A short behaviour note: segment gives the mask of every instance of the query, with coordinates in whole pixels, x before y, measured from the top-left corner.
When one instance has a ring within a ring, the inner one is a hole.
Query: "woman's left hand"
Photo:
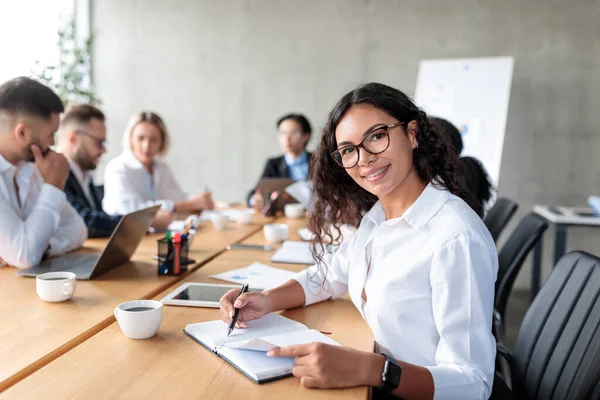
[[[293,375],[301,380],[302,385],[308,388],[342,388],[369,385],[377,386],[381,384],[381,375],[385,361],[383,355],[360,351],[346,347],[319,343],[309,343],[311,344],[294,345],[273,349],[266,354],[272,357],[279,357],[290,356],[295,357],[294,362]]]

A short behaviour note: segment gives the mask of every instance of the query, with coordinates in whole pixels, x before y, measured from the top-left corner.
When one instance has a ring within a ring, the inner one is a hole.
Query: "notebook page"
[[[315,330],[308,330],[306,331],[299,331],[286,334],[282,334],[245,341],[227,344],[219,347],[219,354],[243,372],[256,381],[283,376],[291,374],[294,364],[293,357],[267,357],[266,352],[272,348],[286,346],[296,344],[303,344],[316,342],[320,342],[333,345],[339,345],[338,343],[319,332]]]
[[[244,284],[248,284],[252,288],[259,288],[267,290],[281,285],[285,283],[296,275],[294,272],[267,266],[257,262],[255,262],[247,267],[245,267],[210,276],[213,278],[229,282]]]
[[[227,337],[228,324],[220,320],[186,325],[185,331],[215,351],[219,345],[241,341],[254,339],[254,338],[304,330],[308,330],[308,328],[302,324],[284,317],[276,313],[271,313],[259,319],[248,322],[248,328],[244,329],[234,329],[229,337]]]
[[[266,352],[274,348],[300,344],[304,344],[318,342],[334,345],[339,345],[337,342],[318,331],[312,329],[310,330],[294,332],[269,336],[225,344],[219,348],[225,347],[249,350]]]
[[[287,375],[291,375],[294,364],[294,357],[284,357],[274,358],[266,356],[266,352],[255,351],[231,348],[225,347],[221,347],[219,351],[219,355],[245,374],[255,381],[259,381],[276,377],[282,377]]]

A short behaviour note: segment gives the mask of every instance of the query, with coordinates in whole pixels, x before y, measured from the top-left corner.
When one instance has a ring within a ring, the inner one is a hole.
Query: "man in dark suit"
[[[310,171],[310,163],[311,153],[307,152],[306,148],[312,132],[312,128],[307,118],[300,114],[286,114],[277,121],[277,125],[279,132],[279,141],[284,154],[278,157],[268,159],[264,168],[261,178],[290,178],[296,180],[304,180],[308,179]],[[255,188],[248,193],[248,204],[256,209],[262,209],[264,202],[263,194],[258,192]]]
[[[61,121],[59,132],[59,149],[69,162],[71,170],[64,189],[68,200],[84,220],[88,228],[88,237],[105,237],[110,236],[121,219],[120,215],[112,216],[105,213],[102,208],[102,200],[103,194],[101,189],[95,186],[90,172],[96,168],[100,158],[106,151],[105,145],[106,139],[105,115],[94,106],[83,104],[78,104],[68,107]]]

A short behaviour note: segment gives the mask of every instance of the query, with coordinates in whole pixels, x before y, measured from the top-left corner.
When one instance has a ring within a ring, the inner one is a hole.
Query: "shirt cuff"
[[[315,264],[302,271],[293,277],[301,286],[305,295],[305,305],[309,305],[323,301],[332,298],[334,295],[323,287],[328,285],[322,285],[323,281],[322,275]]]
[[[161,210],[162,210],[170,212],[174,212],[175,202],[170,200],[162,200],[161,203]]]
[[[491,393],[491,381],[489,385],[485,384],[484,380],[477,379],[475,376],[462,369],[452,364],[448,365],[426,366],[432,376],[434,384],[434,400],[439,399],[475,399],[488,398]]]
[[[66,195],[64,191],[62,191],[54,186],[49,184],[43,184],[37,201],[37,204],[53,212],[54,220],[54,229],[57,229],[60,224],[61,215],[64,204],[66,200]]]

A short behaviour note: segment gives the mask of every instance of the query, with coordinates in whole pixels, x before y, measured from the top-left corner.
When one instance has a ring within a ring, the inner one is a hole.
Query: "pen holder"
[[[188,239],[182,239],[179,245],[175,244],[172,239],[168,241],[164,238],[157,240],[158,246],[158,275],[179,275],[187,270],[187,266],[196,262],[192,259],[188,258],[189,244]],[[176,251],[176,247],[179,247],[179,251]]]

